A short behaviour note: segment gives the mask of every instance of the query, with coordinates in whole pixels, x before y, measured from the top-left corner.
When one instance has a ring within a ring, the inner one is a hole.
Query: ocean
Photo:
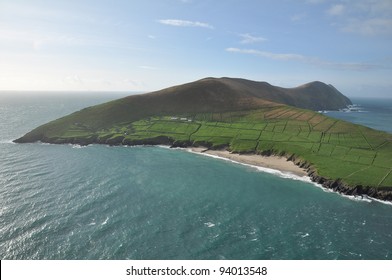
[[[70,95],[64,93],[30,94],[3,92],[0,96],[0,259],[7,259],[192,259],[392,259],[392,205],[370,200],[352,199],[323,189],[312,183],[267,173],[255,168],[187,152],[183,150],[158,147],[110,147],[103,145],[92,145],[85,147],[71,145],[27,144],[15,144],[11,141],[39,125],[85,107],[119,97],[110,93]],[[360,109],[355,112],[327,112],[332,116],[392,132],[392,100],[353,99]]]

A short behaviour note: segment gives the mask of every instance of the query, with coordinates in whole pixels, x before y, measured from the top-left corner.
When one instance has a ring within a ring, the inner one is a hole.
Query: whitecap
[[[85,147],[78,144],[71,144],[72,148],[77,148],[78,149],[83,148]]]
[[[13,142],[13,140],[1,140],[0,143],[3,144],[15,144],[17,143]]]
[[[250,232],[249,230],[249,234],[251,235],[255,235],[257,233],[257,229],[253,228]]]
[[[204,224],[204,225],[210,228],[215,226],[215,224],[211,222],[207,222],[205,223]]]
[[[175,149],[170,147],[171,146],[165,145],[158,145],[156,146],[161,148],[168,149]]]
[[[93,144],[84,145],[76,144],[68,144],[73,148],[79,149],[82,148],[86,148],[92,146]]]
[[[353,201],[359,202],[363,202],[370,203],[373,201],[367,196],[364,196],[350,195],[343,194],[339,193],[340,195],[349,199]]]
[[[100,225],[106,225],[109,219],[109,217],[106,217],[105,221]]]
[[[381,203],[387,205],[392,206],[392,201],[387,201],[374,198],[368,196],[364,196],[366,199],[372,201]]]

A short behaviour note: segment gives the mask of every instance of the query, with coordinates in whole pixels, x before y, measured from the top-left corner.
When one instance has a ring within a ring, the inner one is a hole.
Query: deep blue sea
[[[70,95],[55,93],[46,96],[36,93],[28,95],[2,92],[0,96],[0,259],[392,259],[392,205],[366,200],[356,200],[323,190],[311,183],[283,178],[249,167],[184,151],[157,147],[110,147],[102,145],[83,147],[68,145],[28,144],[13,144],[11,141],[39,125],[84,107],[119,97],[111,94],[91,94]],[[392,100],[363,100],[353,100],[361,106],[361,112],[340,113],[332,112],[327,114],[392,132]]]

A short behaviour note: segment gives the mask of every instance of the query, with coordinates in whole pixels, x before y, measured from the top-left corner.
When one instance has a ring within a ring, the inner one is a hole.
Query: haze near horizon
[[[266,82],[283,87],[293,87],[316,80],[331,84],[349,97],[392,97],[392,2],[388,0],[324,0],[240,1],[236,0],[222,1],[197,0],[131,1],[64,1],[15,0],[17,1],[0,1],[0,90],[18,90],[39,91],[52,90],[75,91],[151,91],[208,77],[236,77]]]

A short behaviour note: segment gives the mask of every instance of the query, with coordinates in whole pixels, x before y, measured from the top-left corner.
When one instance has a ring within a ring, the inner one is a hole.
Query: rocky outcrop
[[[388,201],[392,201],[392,188],[384,187],[373,187],[358,185],[354,186],[350,186],[345,183],[340,179],[335,180],[329,179],[323,177],[318,175],[316,171],[315,171],[310,167],[306,170],[308,170],[308,175],[312,181],[321,185],[325,188],[330,189],[338,193],[351,196],[368,197],[380,200]]]

